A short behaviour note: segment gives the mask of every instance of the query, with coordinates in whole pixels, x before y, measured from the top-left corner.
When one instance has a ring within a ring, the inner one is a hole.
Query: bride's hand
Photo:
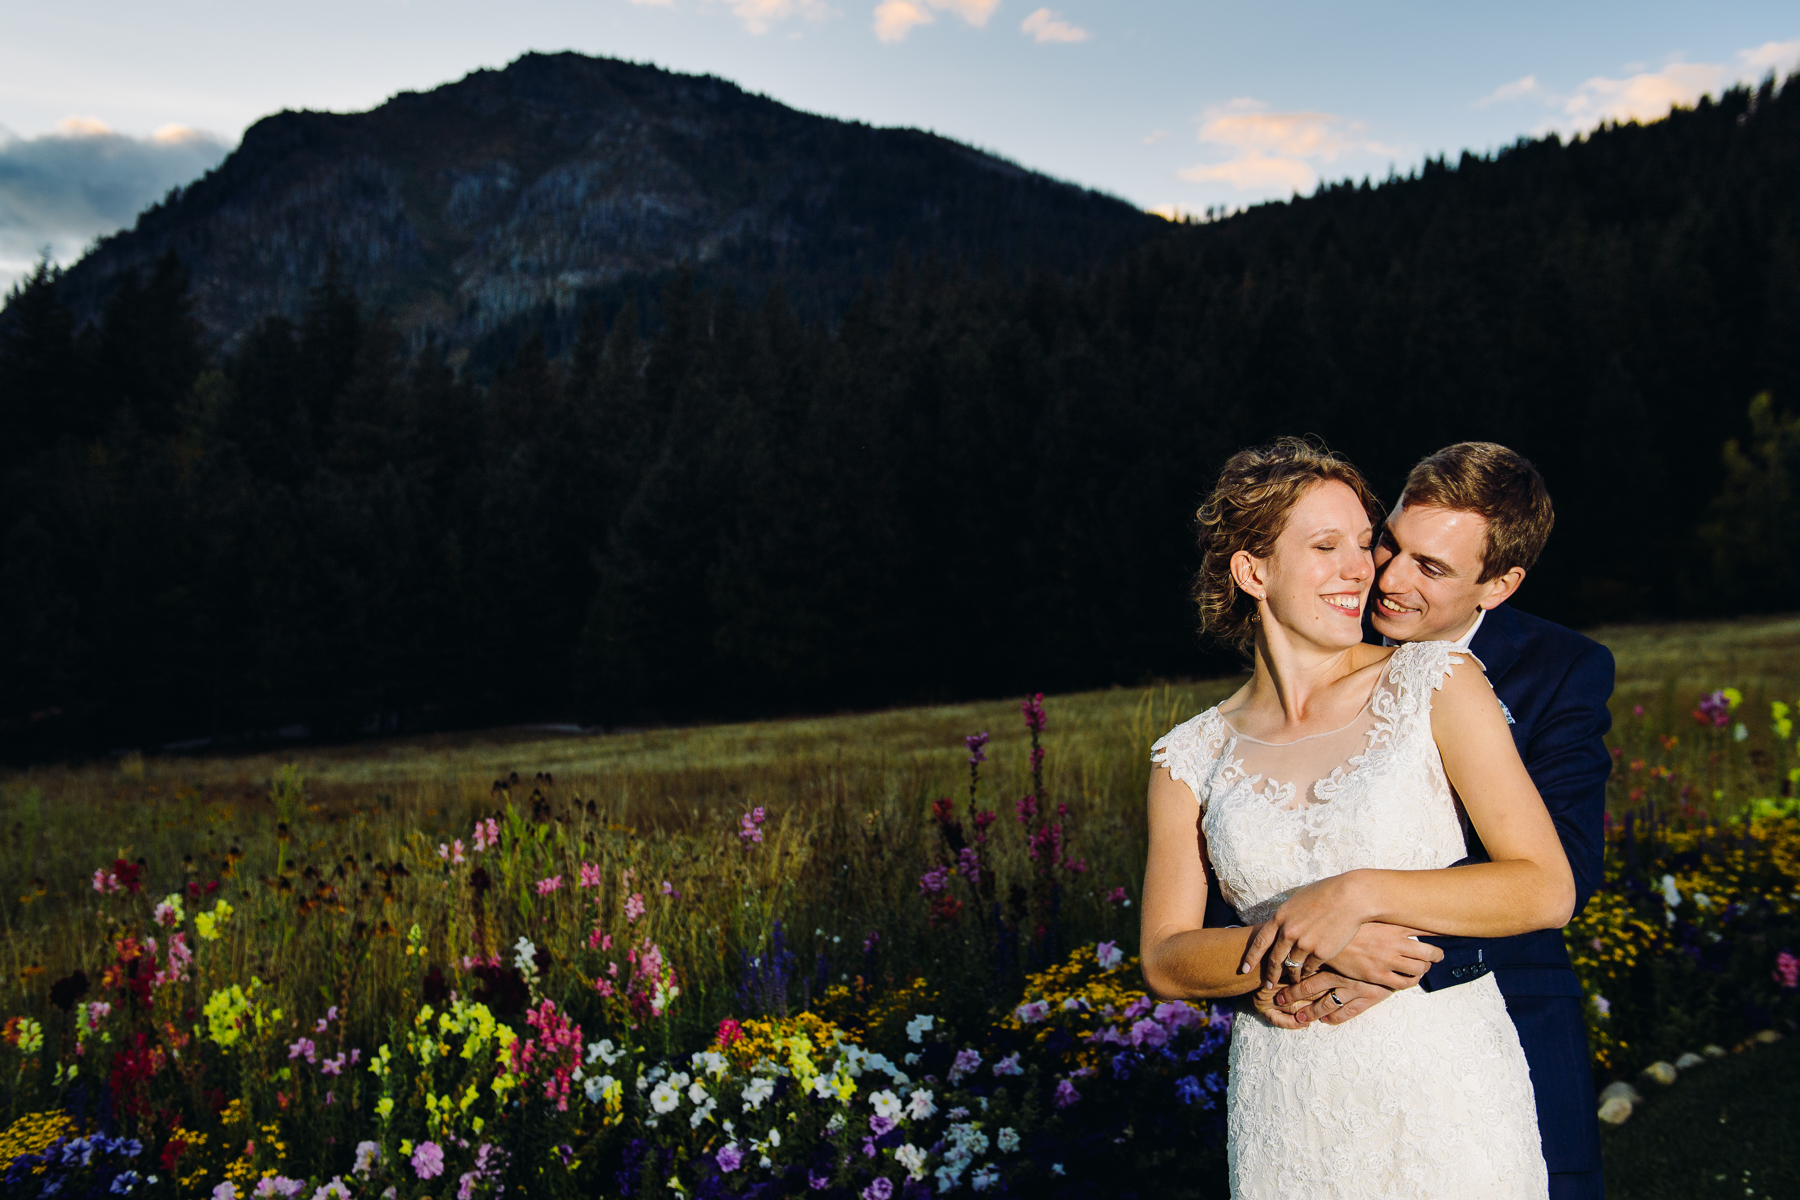
[[[1354,872],[1310,884],[1291,895],[1271,918],[1258,927],[1249,942],[1238,973],[1249,973],[1260,965],[1264,987],[1282,983],[1284,968],[1295,968],[1299,979],[1317,971],[1321,965],[1338,957],[1352,941],[1363,924],[1362,903],[1355,893]]]

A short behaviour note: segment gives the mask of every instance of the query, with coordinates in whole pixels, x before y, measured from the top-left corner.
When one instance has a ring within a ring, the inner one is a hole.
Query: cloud
[[[1075,43],[1087,40],[1091,37],[1090,33],[1062,19],[1059,14],[1044,6],[1032,12],[1021,24],[1021,30],[1034,38],[1037,43]]]
[[[738,17],[748,32],[757,35],[765,34],[776,22],[795,17],[817,20],[830,17],[835,13],[824,0],[731,0],[730,9]],[[662,3],[666,0],[633,0],[634,3]]]
[[[1527,75],[1520,79],[1503,85],[1488,95],[1475,102],[1475,107],[1484,108],[1494,104],[1514,101],[1538,93],[1539,83],[1534,75]]]
[[[972,26],[983,28],[1001,0],[883,0],[874,11],[874,30],[879,40],[890,43],[904,41],[914,26],[933,24],[936,20],[933,10],[950,12]]]
[[[1361,152],[1393,153],[1392,149],[1365,139],[1362,124],[1333,114],[1312,111],[1270,112],[1266,103],[1242,97],[1201,113],[1198,141],[1232,152],[1227,161],[1194,165],[1178,172],[1180,178],[1192,182],[1223,182],[1239,190],[1282,190],[1303,191],[1315,186],[1319,178],[1312,162],[1332,162],[1344,155]]]
[[[1793,72],[1800,64],[1800,38],[1784,42],[1769,42],[1757,47],[1739,52],[1738,57],[1742,65],[1759,78],[1771,72],[1779,74]]]
[[[673,7],[675,0],[628,0],[629,3],[639,6],[662,7]]]
[[[1165,129],[1156,129],[1141,139],[1142,143],[1147,146],[1156,144],[1170,136],[1170,132]]]
[[[1666,116],[1674,105],[1692,105],[1700,96],[1716,90],[1731,80],[1731,70],[1722,64],[1676,62],[1656,72],[1643,72],[1621,79],[1596,76],[1584,82],[1562,105],[1563,112],[1577,128],[1591,128],[1605,122],[1653,121]]]
[[[1654,71],[1644,64],[1627,64],[1623,77],[1592,76],[1570,92],[1559,93],[1543,89],[1532,76],[1504,86],[1476,103],[1478,107],[1531,94],[1560,115],[1544,123],[1536,132],[1543,133],[1558,128],[1581,133],[1608,122],[1649,122],[1664,118],[1674,106],[1691,107],[1704,95],[1714,95],[1735,84],[1755,84],[1771,73],[1780,75],[1800,68],[1800,38],[1783,42],[1770,42],[1737,52],[1734,63],[1694,63],[1672,60]]]
[[[46,246],[58,261],[71,262],[90,240],[131,223],[143,208],[216,165],[230,149],[221,139],[178,125],[166,125],[145,139],[116,132],[94,117],[69,117],[50,133],[23,139],[0,129],[0,286],[6,286],[26,270]]]
[[[1179,178],[1191,182],[1223,182],[1239,190],[1265,190],[1276,189],[1303,192],[1316,185],[1318,177],[1311,167],[1301,161],[1258,154],[1251,154],[1225,163],[1187,167],[1178,172]]]

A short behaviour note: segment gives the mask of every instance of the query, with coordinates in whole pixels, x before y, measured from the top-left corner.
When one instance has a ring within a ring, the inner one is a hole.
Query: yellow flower
[[[384,1096],[375,1104],[375,1110],[378,1116],[385,1121],[390,1118],[394,1109],[394,1101],[392,1097]]]

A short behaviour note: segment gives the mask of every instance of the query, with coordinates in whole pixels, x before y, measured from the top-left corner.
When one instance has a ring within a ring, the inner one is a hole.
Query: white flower
[[[1059,1163],[1053,1163],[1051,1169],[1052,1173],[1059,1176],[1065,1175],[1063,1164]]]
[[[1015,1129],[1007,1127],[999,1130],[996,1139],[997,1148],[1003,1153],[1015,1153],[1018,1149],[1021,1142]]]
[[[1000,1175],[997,1169],[989,1163],[978,1168],[971,1178],[971,1185],[974,1191],[984,1191],[1000,1182]]]
[[[1692,897],[1696,905],[1703,908],[1711,907],[1712,901],[1705,893],[1695,892]]]
[[[611,1075],[603,1075],[596,1077],[589,1077],[584,1084],[584,1091],[589,1101],[596,1104],[602,1101],[606,1092],[617,1083]]]
[[[904,1055],[904,1062],[910,1066],[917,1065],[921,1058],[917,1053],[909,1052]]]
[[[908,1103],[907,1110],[908,1116],[914,1120],[922,1120],[930,1117],[936,1113],[936,1107],[932,1093],[928,1089],[920,1088],[912,1093]]]
[[[615,1047],[611,1039],[603,1039],[597,1042],[588,1044],[586,1048],[586,1061],[591,1064],[597,1059],[601,1060],[607,1067],[614,1065],[623,1055],[623,1051]]]
[[[999,1076],[1017,1076],[1022,1074],[1022,1068],[1020,1062],[1020,1054],[1016,1052],[995,1062],[991,1068],[994,1075]]]
[[[1047,1019],[1049,1009],[1047,1002],[1039,1000],[1019,1004],[1015,1010],[1015,1016],[1022,1024],[1031,1025]]]
[[[521,935],[515,945],[515,968],[529,979],[535,979],[537,975],[536,948],[527,936]]]
[[[692,1057],[691,1064],[698,1072],[702,1070],[716,1077],[722,1077],[729,1072],[729,1062],[724,1055],[714,1051],[696,1052]]]
[[[1124,955],[1115,942],[1101,942],[1097,947],[1097,957],[1100,967],[1104,970],[1111,970],[1122,962]]]
[[[679,1105],[680,1093],[666,1080],[658,1083],[651,1093],[650,1099],[655,1112],[659,1114],[665,1114],[674,1110]]]
[[[762,1076],[756,1076],[743,1089],[742,1098],[745,1109],[751,1111],[757,1110],[774,1092],[774,1083],[772,1079]]]
[[[708,1094],[702,1083],[696,1081],[687,1090],[688,1099],[696,1105],[704,1103],[708,1098]]]
[[[381,1158],[381,1152],[378,1143],[371,1141],[362,1141],[356,1146],[353,1169],[353,1173],[366,1177]]]
[[[910,1041],[915,1044],[922,1044],[923,1034],[933,1028],[935,1018],[929,1015],[918,1015],[907,1023],[906,1032]]]
[[[690,1127],[696,1129],[702,1123],[709,1118],[717,1106],[716,1100],[708,1096],[702,1105],[696,1108],[690,1117]]]
[[[1680,905],[1682,898],[1672,874],[1664,874],[1661,885],[1661,891],[1667,905],[1672,908]]]
[[[212,1200],[237,1200],[238,1192],[234,1183],[227,1181],[215,1186],[212,1193]]]
[[[901,1146],[894,1151],[895,1160],[906,1169],[913,1180],[922,1180],[926,1173],[926,1152],[909,1143]]]
[[[329,1182],[316,1189],[311,1200],[351,1200],[351,1193],[340,1177],[333,1177]]]
[[[869,1098],[878,1116],[891,1119],[897,1118],[902,1110],[902,1104],[900,1100],[892,1091],[882,1090],[872,1094]]]
[[[986,1152],[989,1146],[989,1139],[974,1124],[957,1124],[950,1127],[949,1136],[954,1148],[962,1152],[966,1158],[978,1157]]]
[[[844,1114],[840,1111],[833,1114],[832,1118],[828,1122],[826,1127],[829,1132],[835,1133],[841,1130],[845,1124]]]
[[[668,1080],[671,1085],[677,1089],[683,1089],[687,1087],[691,1081],[691,1076],[684,1072],[675,1072],[670,1075]]]
[[[768,1144],[773,1147],[779,1148],[781,1141],[781,1137],[778,1129],[771,1129],[768,1140]]]

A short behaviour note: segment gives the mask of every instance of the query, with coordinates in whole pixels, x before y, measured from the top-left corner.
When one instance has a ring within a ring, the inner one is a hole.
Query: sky
[[[1523,136],[1581,133],[1606,120],[1653,119],[1708,92],[1800,68],[1800,7],[1757,0],[1702,5],[1649,0],[1489,5],[1138,0],[820,0],[215,0],[0,0],[0,287],[10,284],[45,248],[67,265],[96,236],[129,224],[140,209],[219,162],[254,120],[281,109],[367,110],[400,90],[426,90],[482,67],[501,67],[525,51],[569,49],[719,76],[798,108],[831,116],[928,129],[1165,214],[1235,208],[1313,190],[1320,181],[1405,174],[1430,155],[1490,152]]]

